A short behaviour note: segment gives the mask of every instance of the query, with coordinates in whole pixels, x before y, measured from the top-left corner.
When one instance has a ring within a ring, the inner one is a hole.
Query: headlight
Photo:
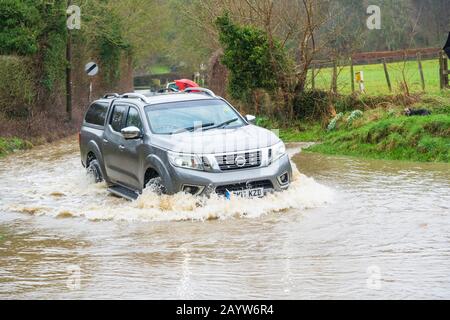
[[[276,161],[286,154],[286,149],[285,145],[281,140],[280,142],[273,146],[272,149],[272,162],[274,162]]]
[[[203,164],[200,157],[196,155],[184,154],[175,153],[169,152],[168,155],[169,160],[172,165],[178,167],[196,170],[204,170]]]

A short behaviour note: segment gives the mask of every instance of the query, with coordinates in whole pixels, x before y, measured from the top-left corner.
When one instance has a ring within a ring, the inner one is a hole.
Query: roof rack
[[[139,99],[146,103],[148,103],[147,98],[145,95],[137,93],[126,93],[122,95],[121,94],[120,98],[129,99]]]
[[[183,92],[185,93],[196,92],[201,92],[206,94],[212,97],[216,97],[216,96],[212,90],[200,87],[188,87],[190,88],[186,88]]]
[[[117,93],[108,93],[104,95],[103,98],[106,99],[113,98],[117,98],[121,96]]]

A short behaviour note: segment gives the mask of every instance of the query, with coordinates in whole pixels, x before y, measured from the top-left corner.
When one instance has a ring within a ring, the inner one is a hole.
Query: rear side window
[[[126,106],[121,105],[117,105],[113,107],[115,108],[114,109],[111,117],[110,124],[114,131],[119,132],[124,128],[124,123],[127,115],[128,107]]]
[[[87,111],[85,119],[86,123],[102,126],[104,126],[108,105],[99,103],[93,103]]]

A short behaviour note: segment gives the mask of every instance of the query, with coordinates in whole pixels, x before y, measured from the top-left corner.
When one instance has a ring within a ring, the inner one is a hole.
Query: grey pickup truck
[[[96,182],[106,182],[110,192],[130,200],[136,199],[148,185],[157,185],[160,191],[169,194],[183,192],[195,195],[209,195],[214,192],[227,197],[261,197],[269,192],[280,191],[288,188],[292,177],[292,169],[284,144],[273,132],[254,125],[255,116],[244,117],[224,99],[217,96],[210,90],[202,88],[189,88],[183,92],[150,96],[134,93],[120,95],[116,94],[109,94],[91,104],[86,113],[79,135],[79,140],[82,164],[94,177]]]

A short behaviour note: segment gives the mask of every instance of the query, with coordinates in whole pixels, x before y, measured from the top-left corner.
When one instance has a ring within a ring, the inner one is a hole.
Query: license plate
[[[264,196],[264,188],[258,188],[254,189],[247,189],[243,190],[235,191],[232,192],[235,196],[245,198],[260,198]]]

